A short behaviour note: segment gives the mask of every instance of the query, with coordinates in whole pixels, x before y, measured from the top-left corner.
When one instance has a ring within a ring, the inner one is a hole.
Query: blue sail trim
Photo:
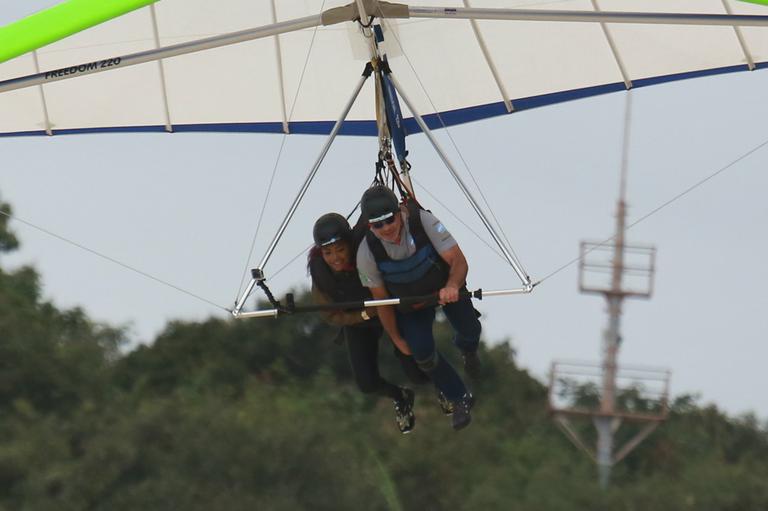
[[[624,82],[608,84],[523,98],[512,99],[515,111],[522,111],[625,90]],[[437,114],[423,115],[424,119],[430,129],[438,129],[444,126],[451,126],[509,114],[503,102],[498,102],[466,108],[442,112],[439,118]],[[265,122],[263,123],[224,123],[173,125],[173,132],[230,132],[253,133],[283,133],[282,122]],[[638,88],[695,78],[748,71],[745,64],[634,80],[632,88]],[[65,129],[53,130],[54,135],[99,133],[166,132],[165,126],[161,125],[95,128]],[[290,122],[289,129],[292,134],[309,134],[328,135],[333,127],[334,121]],[[377,129],[375,121],[351,121],[344,122],[339,135],[358,136],[377,136]],[[47,136],[44,130],[7,133],[0,133],[0,137]],[[414,119],[408,117],[403,123],[405,130],[408,134],[413,134],[421,131]],[[756,69],[768,69],[768,62],[756,63]]]

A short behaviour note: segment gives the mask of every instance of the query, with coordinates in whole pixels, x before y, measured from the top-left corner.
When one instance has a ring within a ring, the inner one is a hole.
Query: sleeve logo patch
[[[362,284],[368,284],[372,282],[368,275],[362,272],[363,271],[358,271],[359,277],[361,281]]]

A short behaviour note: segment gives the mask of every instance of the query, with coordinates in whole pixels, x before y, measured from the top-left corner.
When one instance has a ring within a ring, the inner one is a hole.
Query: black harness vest
[[[310,260],[309,265],[310,274],[313,281],[320,291],[329,296],[335,303],[355,301],[363,301],[371,299],[371,294],[369,290],[361,284],[357,270],[349,271],[335,272],[330,269],[323,259],[321,254],[319,254]],[[362,310],[362,308],[347,309],[350,310]]]
[[[330,297],[335,303],[354,301],[361,301],[370,300],[372,296],[369,289],[361,284],[357,270],[334,272],[323,260],[322,256],[319,252],[309,261],[309,269],[312,280],[319,290]],[[354,262],[356,253],[367,227],[367,223],[361,220],[353,228],[350,243],[352,261]],[[363,310],[362,307],[347,310]]]
[[[450,269],[448,265],[436,251],[425,231],[420,216],[420,206],[413,201],[408,201],[406,205],[408,213],[408,225],[410,233],[414,241],[416,250],[414,254],[402,260],[393,260],[387,253],[381,241],[370,230],[366,234],[366,240],[390,295],[396,297],[419,296],[435,293],[443,287],[447,281]]]

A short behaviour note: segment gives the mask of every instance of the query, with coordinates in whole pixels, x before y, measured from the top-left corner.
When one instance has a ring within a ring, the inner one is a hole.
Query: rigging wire
[[[272,274],[273,279],[289,266],[297,259],[302,255],[307,253],[314,245],[314,242],[297,254],[292,258],[284,265]],[[361,205],[361,201],[358,201],[354,208],[350,212],[346,217],[347,221],[348,221]]]
[[[283,134],[278,153],[271,175],[261,209],[258,216],[256,228],[251,241],[249,252],[243,267],[241,279],[236,296],[235,301],[242,291],[247,275],[248,267],[254,252],[256,242],[260,229],[268,200],[270,196],[276,173],[286,140],[288,134]]]
[[[0,214],[10,219],[26,225],[43,233],[49,236],[60,240],[64,242],[124,268],[156,282],[227,312],[230,312],[230,309],[171,283],[114,258],[106,255],[72,240],[60,235],[0,209]]]
[[[627,225],[624,231],[626,231],[647,219],[694,190],[732,167],[757,151],[768,145],[768,140],[764,141],[719,169],[680,192],[642,216]],[[576,257],[556,269],[534,283],[534,287],[579,261],[582,257]],[[614,240],[617,235],[613,235],[586,251],[584,255],[604,246]]]
[[[230,309],[144,271],[13,215],[1,210],[1,214],[64,242],[172,289],[227,312],[232,312]],[[481,196],[490,213],[500,230],[507,244],[507,248],[517,257],[503,228],[442,117],[399,39],[390,27],[389,33],[397,43],[442,126]],[[666,201],[631,223],[625,228],[625,232],[647,219],[733,166],[768,144],[767,140]],[[262,206],[239,288],[241,290],[246,277],[248,263],[251,259],[275,176],[282,156],[287,136],[284,132]],[[288,118],[288,123],[293,115],[319,27],[315,27],[312,36]],[[498,256],[503,259],[502,255],[424,187],[426,193],[446,210]],[[532,285],[537,286],[579,261],[581,257],[576,257],[547,274]],[[279,274],[313,246],[309,245],[274,273],[273,278]],[[606,245],[616,238],[615,234],[585,252],[587,254]],[[389,25],[385,18],[381,18],[382,24]],[[320,8],[322,13],[325,0]],[[554,2],[541,2],[541,5]]]
[[[242,292],[248,273],[248,268],[253,254],[265,211],[267,206],[278,167],[282,156],[288,133],[283,133],[280,145],[267,189],[258,218],[256,228],[252,238],[249,253],[243,268],[241,279],[235,299],[235,303]],[[311,54],[319,27],[315,27],[313,31],[297,87],[287,119],[288,126],[290,126],[290,121],[293,116],[308,65]],[[320,9],[321,13],[324,8],[325,0],[323,0]]]
[[[114,258],[106,255],[88,247],[0,209],[0,214],[10,219],[26,225],[43,233],[103,259],[172,289],[227,312],[231,312],[231,310],[210,300]],[[625,232],[672,204],[748,157],[768,145],[767,139],[729,163],[675,195],[629,224],[625,227]],[[581,257],[576,257],[552,271],[534,283],[534,287],[549,279],[579,261]],[[287,263],[275,272],[273,278],[279,274],[310,249],[312,244],[295,256]],[[615,239],[615,234],[586,251],[585,255],[608,244]],[[436,198],[430,194],[436,201]]]
[[[423,188],[424,192],[443,208],[455,219],[471,232],[476,238],[484,244],[501,259],[505,261],[504,256],[493,247],[490,243],[474,230],[449,208],[418,181],[414,177],[413,181],[418,185]],[[305,254],[311,249],[314,244],[310,244],[272,274],[273,279],[288,267],[301,256]],[[347,217],[347,221],[352,216],[359,206],[359,202]]]
[[[381,21],[389,28],[389,33],[397,43],[402,53],[429,102],[445,132],[476,187],[485,205],[500,231],[507,245],[507,249],[512,253],[515,258],[519,261],[520,259],[514,250],[505,231],[501,223],[496,216],[485,195],[458,146],[456,142],[433,101],[401,42],[389,25],[385,18],[381,17]]]
[[[506,262],[506,260],[502,254],[497,250],[484,238],[474,230],[455,213],[446,205],[430,192],[427,187],[423,185],[416,179],[412,178],[415,183],[419,185],[430,198],[442,207],[455,219],[471,232],[476,238],[484,244],[502,260]]]
[[[273,273],[271,278],[275,278],[284,270],[289,266],[301,256],[307,253],[314,245],[314,243],[309,245],[291,259],[285,264]]]

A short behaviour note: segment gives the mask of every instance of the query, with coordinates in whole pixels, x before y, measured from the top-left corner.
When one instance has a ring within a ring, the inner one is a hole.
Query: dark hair
[[[322,249],[316,245],[313,245],[310,249],[307,256],[307,275],[311,276],[310,268],[313,260],[318,257],[322,257]]]

